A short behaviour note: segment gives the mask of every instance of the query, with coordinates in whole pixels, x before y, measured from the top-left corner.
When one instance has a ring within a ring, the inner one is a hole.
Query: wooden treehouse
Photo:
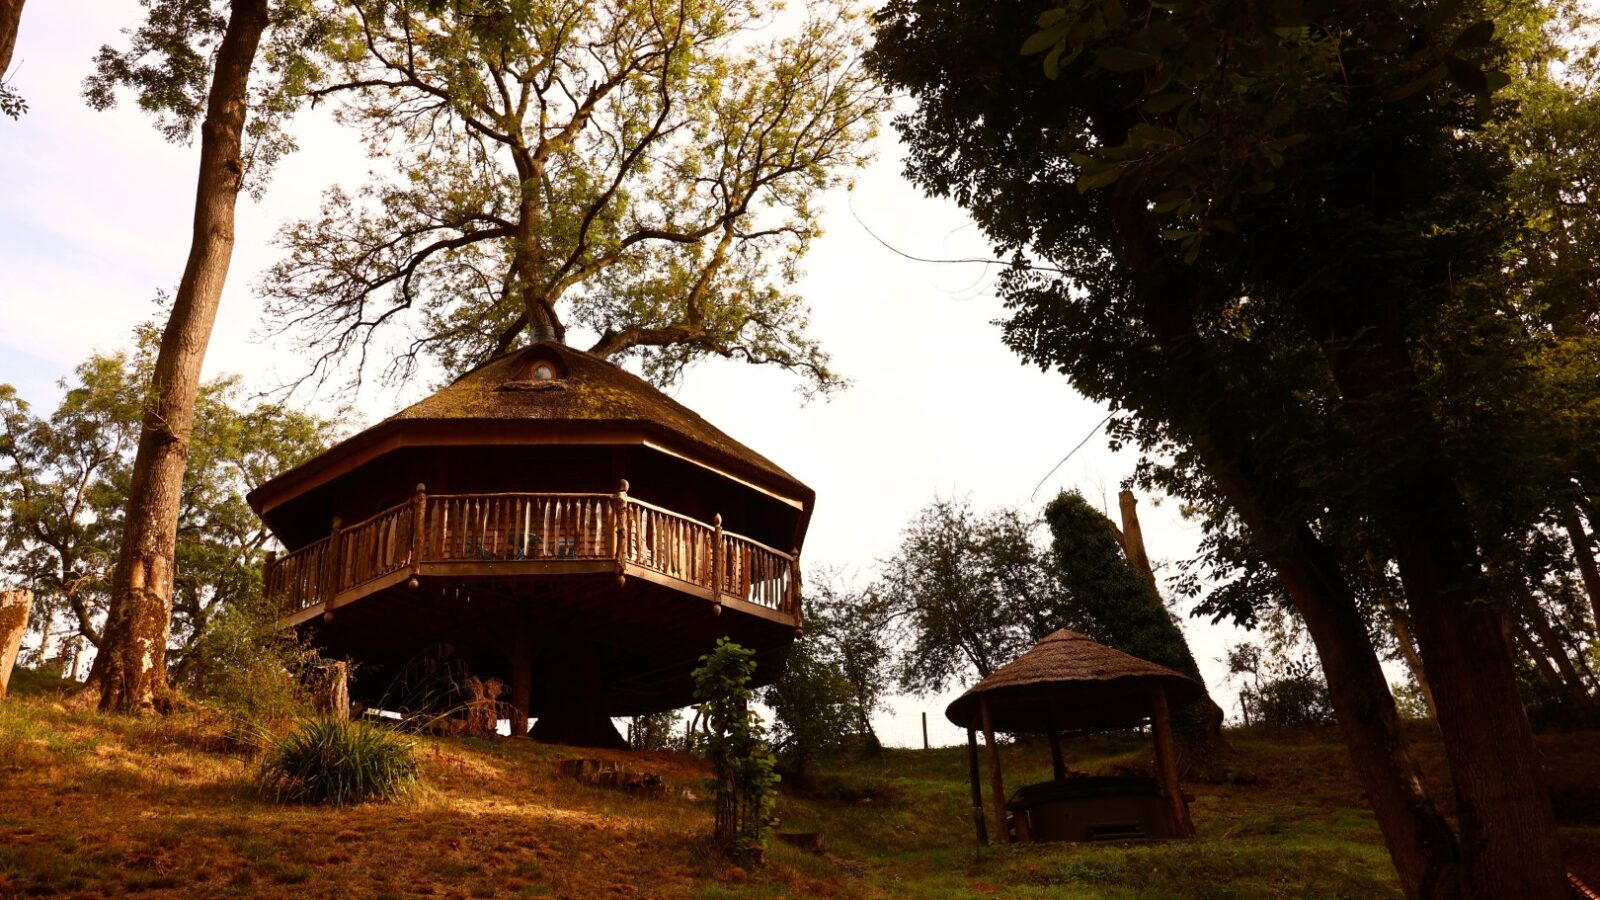
[[[508,683],[514,723],[537,718],[532,734],[540,739],[592,745],[621,744],[609,718],[676,708],[693,702],[690,673],[722,635],[757,650],[759,679],[775,679],[784,651],[801,626],[798,555],[813,506],[814,491],[644,381],[599,358],[548,340],[490,360],[451,385],[265,484],[248,499],[287,550],[265,567],[266,593],[281,605],[284,626],[306,629],[325,654],[357,661],[354,698],[377,705],[393,674],[423,650],[446,643],[474,674]]]

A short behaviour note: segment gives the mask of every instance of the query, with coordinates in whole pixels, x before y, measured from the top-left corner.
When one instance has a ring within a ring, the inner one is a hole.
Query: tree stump
[[[17,657],[26,628],[34,594],[30,590],[16,589],[12,590],[0,590],[0,700],[6,696],[12,670]]]
[[[349,721],[351,706],[348,687],[348,663],[340,661],[322,664],[316,667],[311,689],[313,702],[318,713],[342,721]]]

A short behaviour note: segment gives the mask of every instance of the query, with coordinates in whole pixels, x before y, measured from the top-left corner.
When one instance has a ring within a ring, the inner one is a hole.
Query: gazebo
[[[983,679],[949,705],[945,714],[951,722],[966,729],[974,822],[980,843],[987,843],[976,735],[981,728],[986,742],[995,816],[1003,838],[1011,839],[1005,820],[1008,808],[1013,812],[1017,840],[1097,840],[1191,836],[1194,832],[1179,784],[1170,720],[1171,710],[1195,702],[1204,693],[1200,685],[1176,671],[1103,645],[1078,632],[1063,629],[1050,634],[1016,660]],[[1060,737],[1140,727],[1151,724],[1155,743],[1155,779],[1105,778],[1068,778]],[[994,734],[998,732],[1047,735],[1051,746],[1054,781],[1021,788],[1008,804]]]
[[[815,499],[810,487],[633,374],[545,336],[529,346],[494,358],[439,391],[259,487],[248,500],[288,551],[265,566],[265,591],[279,605],[282,626],[303,630],[324,653],[358,662],[353,698],[377,706],[389,682],[422,652],[443,644],[475,675],[509,684],[513,734],[522,735],[529,717],[538,719],[531,736],[557,742],[601,746],[623,743],[609,719],[683,706],[693,701],[692,669],[724,635],[757,652],[757,682],[770,683],[801,624],[798,558]]]

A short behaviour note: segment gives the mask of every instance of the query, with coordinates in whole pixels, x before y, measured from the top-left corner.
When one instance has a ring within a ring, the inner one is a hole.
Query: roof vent
[[[530,329],[530,333],[531,343],[536,344],[542,342],[558,342],[556,330],[553,324],[533,324]]]

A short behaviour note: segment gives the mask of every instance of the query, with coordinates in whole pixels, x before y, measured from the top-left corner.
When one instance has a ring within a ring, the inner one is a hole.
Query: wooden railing
[[[422,561],[597,559],[613,558],[613,496],[602,494],[475,494],[431,496],[426,499],[426,532],[422,550]]]
[[[625,506],[625,560],[641,566],[701,586],[710,586],[715,532],[713,527],[668,510],[631,499]]]
[[[411,562],[413,546],[414,518],[410,504],[403,504],[384,511],[358,524],[338,530],[338,573],[337,590],[347,589],[406,568]]]
[[[719,515],[711,525],[629,497],[625,481],[617,494],[577,493],[524,493],[427,495],[420,484],[414,498],[348,527],[335,520],[330,535],[281,558],[269,557],[263,580],[268,596],[278,599],[286,616],[316,606],[344,592],[400,571],[418,572],[425,563],[445,563],[614,560],[620,568],[627,563],[710,591],[717,600],[731,597],[799,617],[797,557],[722,529]]]
[[[793,557],[751,539],[725,532],[722,537],[722,551],[720,555],[720,575],[716,588],[722,593],[732,595],[772,609],[786,611],[786,605],[793,594],[794,574],[794,562]]]

